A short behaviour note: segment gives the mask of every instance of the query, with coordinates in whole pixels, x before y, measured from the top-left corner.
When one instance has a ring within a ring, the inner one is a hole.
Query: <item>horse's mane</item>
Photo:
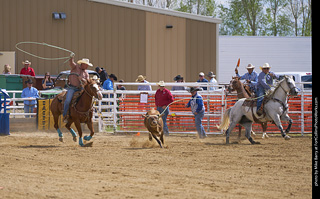
[[[284,78],[278,81],[276,81],[274,86],[272,86],[276,89],[271,89],[266,92],[266,96],[269,97],[269,96],[273,96],[275,93],[280,87],[281,83],[287,79],[289,77],[285,75]]]

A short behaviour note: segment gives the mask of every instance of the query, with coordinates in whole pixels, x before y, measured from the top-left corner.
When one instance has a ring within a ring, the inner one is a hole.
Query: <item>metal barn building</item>
[[[104,67],[109,74],[113,73],[127,82],[134,81],[139,74],[146,75],[148,80],[153,82],[163,80],[172,82],[174,77],[179,74],[185,77],[186,81],[197,81],[200,70],[206,73],[210,71],[217,72],[219,51],[219,26],[221,20],[210,17],[206,17],[169,10],[111,0],[1,0],[0,13],[0,52],[15,52],[15,73],[19,73],[23,66],[21,62],[27,59],[32,62],[36,75],[42,75],[48,71],[52,74],[56,75],[61,71],[69,69],[68,63],[63,64],[64,60],[56,61],[47,61],[30,56],[15,49],[16,44],[23,41],[42,42],[68,49],[75,53],[75,60],[89,58],[94,67]],[[40,45],[23,44],[18,46],[26,51],[39,56],[51,58],[68,56],[69,53]]]
[[[219,36],[219,68],[217,74],[218,79],[220,83],[228,83],[235,74],[234,71],[238,60],[240,57],[241,63],[239,69],[239,74],[242,75],[247,72],[245,67],[250,63],[256,66],[255,71],[259,73],[262,71],[258,68],[266,62],[270,64],[272,71],[277,72],[311,72],[312,68],[311,37],[269,37],[247,36]]]

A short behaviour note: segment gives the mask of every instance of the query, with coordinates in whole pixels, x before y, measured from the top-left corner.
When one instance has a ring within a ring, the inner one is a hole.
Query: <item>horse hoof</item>
[[[84,140],[89,141],[93,138],[90,136],[84,136]]]
[[[73,141],[76,142],[77,142],[77,137],[75,136],[73,136]]]
[[[64,141],[63,137],[59,137],[59,141],[61,142],[65,142]]]
[[[290,140],[291,138],[291,137],[287,135],[283,138],[286,140]]]
[[[251,143],[252,144],[262,144],[259,142],[253,141],[255,142]]]

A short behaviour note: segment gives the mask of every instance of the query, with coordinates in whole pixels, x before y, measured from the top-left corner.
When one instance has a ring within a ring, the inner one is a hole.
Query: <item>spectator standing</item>
[[[108,74],[105,70],[104,68],[96,67],[95,69],[98,74],[99,74],[100,78],[100,84],[103,85],[104,81],[107,80],[108,76]]]
[[[216,75],[214,75],[214,74],[211,70],[207,75],[207,76],[209,79],[209,83],[213,83],[214,85],[218,85],[218,83],[216,79],[215,80]],[[210,92],[211,91],[219,89],[216,87],[211,87],[213,86],[209,87]]]
[[[138,86],[138,90],[145,91],[151,91],[152,89],[150,85],[140,85],[142,86]],[[146,81],[146,77],[142,75],[139,75],[137,79],[136,78],[136,82],[143,83],[148,83],[150,82]]]
[[[203,76],[205,76],[203,72],[200,72],[199,75],[199,80],[197,80],[197,82],[201,83],[205,82],[203,83],[206,83],[209,81]],[[203,90],[207,90],[207,87],[202,87]]]
[[[32,86],[33,83],[31,79],[29,79],[25,82],[27,85],[27,87],[23,89],[21,96],[23,98],[39,98],[39,94],[37,89],[33,87]],[[24,100],[24,113],[33,113],[34,107],[35,109],[36,101],[36,100]],[[27,115],[26,118],[28,118],[31,116]]]
[[[34,69],[30,67],[31,63],[31,62],[27,60],[21,63],[24,64],[24,68],[21,69],[20,74],[21,75],[26,75],[35,76],[35,74]]]
[[[169,135],[169,130],[167,124],[167,117],[169,113],[169,109],[168,105],[174,101],[173,96],[169,90],[165,88],[165,84],[163,80],[156,84],[160,87],[159,88],[156,92],[155,97],[155,101],[156,109],[161,113],[159,114],[163,114],[162,116],[164,127],[163,126],[164,135]]]
[[[11,74],[11,66],[9,64],[5,64],[4,67],[3,74]]]
[[[52,89],[54,87],[53,82],[52,80],[49,72],[46,72],[45,75],[44,79],[42,81],[42,86],[44,90]]]
[[[116,81],[117,81],[117,77],[113,74],[110,74],[108,79],[105,81],[104,81],[103,85],[103,89],[108,90],[114,90],[113,87],[113,82]]]
[[[173,79],[176,83],[183,83],[184,82],[184,78],[182,76],[178,75]],[[186,90],[184,86],[172,86],[172,87],[171,91]]]

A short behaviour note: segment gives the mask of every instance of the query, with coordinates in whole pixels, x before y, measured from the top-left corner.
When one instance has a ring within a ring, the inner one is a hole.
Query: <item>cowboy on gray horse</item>
[[[264,97],[263,97],[266,93],[267,91],[271,89],[271,86],[273,86],[273,79],[278,79],[279,81],[279,76],[274,73],[275,72],[270,71],[271,65],[270,67],[268,63],[264,63],[262,67],[259,68],[263,71],[259,74],[258,78],[257,89],[256,97],[257,95],[257,115],[260,116],[263,114],[263,109],[262,104]]]

